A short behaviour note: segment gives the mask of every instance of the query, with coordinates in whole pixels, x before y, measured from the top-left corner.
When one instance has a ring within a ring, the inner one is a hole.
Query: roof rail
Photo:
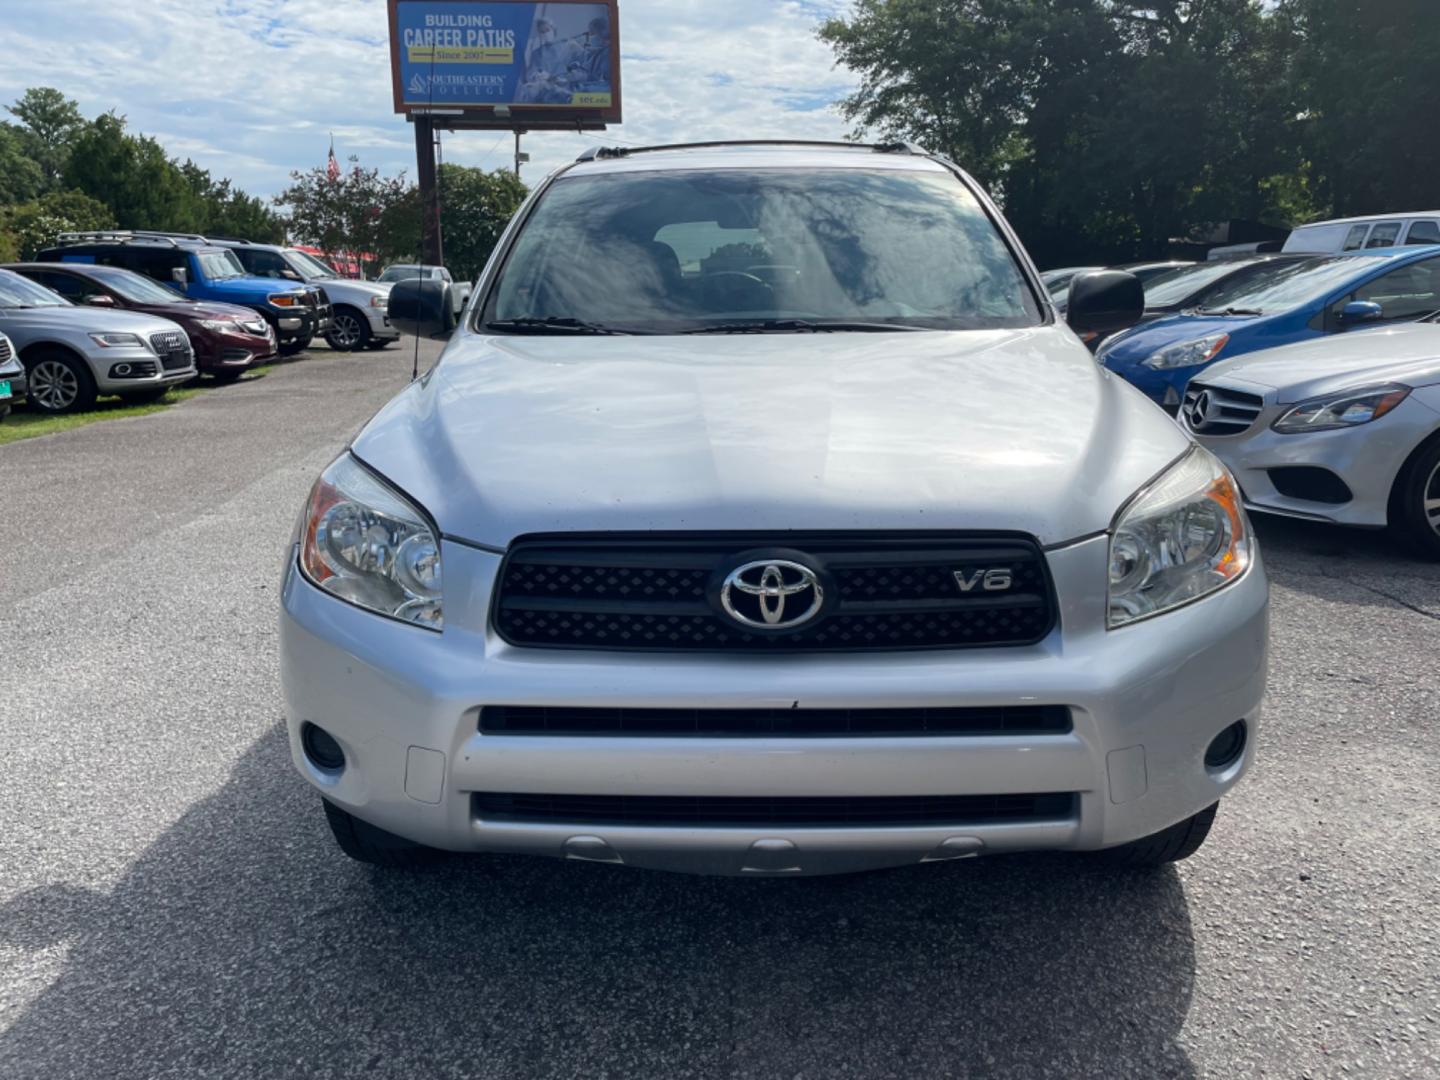
[[[194,242],[208,243],[207,238],[197,234],[175,233],[145,230],[93,230],[89,231],[63,232],[57,235],[57,243],[64,245],[111,242],[124,244],[136,241],[166,241],[173,247],[179,247],[178,240]]]
[[[704,149],[753,146],[760,147],[816,147],[863,150],[875,153],[930,156],[929,152],[914,143],[897,141],[878,143],[864,143],[815,140],[727,140],[701,142],[666,144],[639,147],[609,146],[590,146],[577,157],[576,163],[627,157],[634,154],[679,150]]]

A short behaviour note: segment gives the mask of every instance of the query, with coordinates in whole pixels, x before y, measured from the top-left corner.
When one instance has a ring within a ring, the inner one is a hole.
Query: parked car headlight
[[[267,300],[271,305],[285,308],[302,306],[303,299],[301,294],[291,293],[280,293],[267,296]]]
[[[346,453],[324,471],[311,493],[304,520],[299,561],[308,578],[320,588],[359,607],[436,631],[443,629],[441,556],[438,537],[418,509]]]
[[[1198,446],[1132,501],[1121,513],[1112,531],[1109,550],[1108,625],[1113,629],[1180,606],[1220,589],[1243,575],[1253,560],[1253,541],[1237,485],[1220,461]]]
[[[1365,424],[1378,419],[1393,410],[1409,395],[1411,388],[1400,384],[1387,384],[1381,386],[1349,391],[1301,403],[1282,415],[1271,427],[1278,433],[1287,434],[1343,429]]]
[[[131,333],[115,332],[117,333],[92,333],[88,336],[102,347],[147,347],[145,341],[138,335]]]
[[[223,333],[232,333],[237,332],[239,319],[206,319],[198,320],[200,326],[211,331]]]
[[[372,295],[369,300],[369,306],[384,309],[388,307],[388,296],[384,295]]]
[[[1166,370],[1200,365],[1213,360],[1223,349],[1229,341],[1229,335],[1225,333],[1218,333],[1201,338],[1172,345],[1157,351],[1149,356],[1142,362],[1143,366],[1153,369]]]

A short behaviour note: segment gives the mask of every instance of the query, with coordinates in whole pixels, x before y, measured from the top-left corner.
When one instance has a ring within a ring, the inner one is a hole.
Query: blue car
[[[1206,295],[1204,306],[1141,325],[1108,339],[1097,352],[1097,360],[1173,412],[1178,408],[1186,384],[1211,363],[1255,351],[1360,328],[1414,320],[1440,310],[1440,245],[1425,245],[1320,257],[1281,263]]]

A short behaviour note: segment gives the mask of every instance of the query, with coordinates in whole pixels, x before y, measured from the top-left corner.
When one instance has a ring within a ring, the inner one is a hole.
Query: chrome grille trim
[[[1263,396],[1211,384],[1191,383],[1186,389],[1179,414],[1185,429],[1197,435],[1214,436],[1232,436],[1242,434],[1251,428],[1264,410]]]

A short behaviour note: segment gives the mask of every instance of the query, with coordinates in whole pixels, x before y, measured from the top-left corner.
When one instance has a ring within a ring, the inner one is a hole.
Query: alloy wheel
[[[44,410],[57,412],[62,411],[73,405],[79,395],[79,381],[75,373],[65,364],[57,360],[46,359],[39,362],[30,370],[28,394],[39,403]]]
[[[354,349],[360,344],[362,332],[357,320],[352,316],[344,314],[337,314],[333,316],[330,337],[331,342],[335,347],[343,349]]]
[[[1440,535],[1440,465],[1438,463],[1431,473],[1422,491],[1423,509],[1425,517],[1432,530]]]

